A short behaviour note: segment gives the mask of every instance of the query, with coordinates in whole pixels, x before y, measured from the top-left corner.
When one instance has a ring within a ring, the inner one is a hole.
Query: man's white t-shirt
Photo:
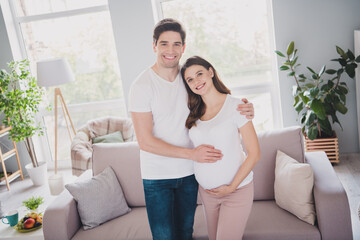
[[[196,120],[196,125],[189,130],[189,136],[195,147],[204,144],[212,145],[217,149],[221,150],[223,155],[222,159],[214,163],[202,163],[194,162],[194,170],[196,179],[201,186],[205,189],[210,189],[218,187],[225,184],[227,185],[231,183],[238,170],[246,158],[241,143],[240,135],[238,130],[249,121],[245,116],[240,114],[236,109],[238,105],[242,103],[241,100],[230,95],[227,95],[226,99],[221,109],[215,117],[207,121]],[[248,176],[241,182],[238,188],[251,182],[253,177],[253,172],[250,172]]]
[[[170,82],[160,77],[150,68],[139,75],[132,85],[130,90],[129,99],[129,112],[152,112],[153,120],[153,135],[158,138],[170,144],[181,147],[190,148],[194,148],[188,136],[188,129],[184,126],[189,113],[187,105],[187,93],[183,81],[179,72],[174,82]],[[143,179],[170,179],[188,176],[194,173],[192,160],[167,157],[140,150],[140,156],[141,174]]]

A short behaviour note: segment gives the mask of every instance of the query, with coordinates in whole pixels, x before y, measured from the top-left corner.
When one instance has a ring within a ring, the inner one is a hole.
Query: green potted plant
[[[33,196],[28,199],[22,202],[23,203],[23,207],[24,205],[28,210],[32,211],[37,210],[39,206],[43,203],[44,203],[43,197],[35,197]]]
[[[16,142],[24,141],[32,163],[25,166],[35,186],[45,183],[47,167],[46,169],[46,162],[38,163],[34,148],[32,137],[36,134],[43,135],[43,129],[40,125],[36,123],[36,115],[39,110],[41,101],[44,94],[44,90],[37,86],[37,81],[31,74],[29,68],[29,61],[27,59],[20,61],[13,61],[7,64],[10,70],[8,73],[4,68],[0,72],[0,110],[5,116],[2,122],[7,126],[12,126],[9,135],[12,140]]]
[[[342,126],[336,114],[339,112],[345,115],[347,111],[346,102],[346,96],[349,91],[347,85],[341,78],[344,73],[351,78],[355,78],[355,71],[360,61],[360,56],[355,57],[350,49],[346,52],[336,45],[336,50],[340,57],[330,60],[337,62],[340,66],[336,69],[327,69],[325,65],[317,72],[307,66],[310,76],[306,76],[302,73],[298,73],[297,69],[300,65],[298,62],[297,49],[295,49],[295,44],[293,41],[288,44],[286,55],[279,51],[275,51],[278,56],[284,58],[284,61],[280,67],[280,71],[289,71],[288,76],[293,78],[296,84],[293,87],[292,92],[294,99],[294,108],[301,117],[300,122],[302,127],[302,131],[306,137],[306,140],[312,141],[312,140],[320,142],[314,145],[325,145],[323,138],[336,138],[336,134],[333,130],[330,120],[334,123],[338,123],[342,130]],[[338,162],[338,148],[336,139],[336,160],[333,162]],[[329,153],[327,153],[330,160]]]

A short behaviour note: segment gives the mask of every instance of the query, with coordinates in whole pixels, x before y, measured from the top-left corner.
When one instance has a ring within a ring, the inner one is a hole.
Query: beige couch
[[[294,127],[270,132],[258,133],[262,155],[254,170],[254,181],[255,191],[253,208],[247,225],[243,239],[272,239],[276,240],[317,239],[333,239],[339,240],[352,239],[352,234],[350,214],[348,199],[343,187],[336,175],[324,152],[304,153],[303,139],[300,128]],[[139,148],[136,141],[122,144],[100,144],[94,145],[93,160],[93,171],[95,175],[99,173],[108,165],[112,166],[123,189],[128,205],[133,209],[130,213],[105,223],[93,229],[85,231],[83,230],[74,200],[66,189],[45,211],[43,228],[45,239],[53,240],[60,239],[152,239],[147,219],[139,162]],[[314,195],[317,218],[315,226],[311,225],[300,220],[295,216],[277,206],[274,200],[274,181],[275,157],[278,149],[294,158],[300,162],[307,162],[312,166],[315,176]],[[194,230],[194,239],[208,239],[205,221],[201,204],[196,211]],[[91,178],[91,173],[87,172],[79,178]]]

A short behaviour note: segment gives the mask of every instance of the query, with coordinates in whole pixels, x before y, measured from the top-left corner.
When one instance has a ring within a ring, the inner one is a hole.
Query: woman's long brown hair
[[[209,62],[202,58],[198,56],[195,56],[188,58],[184,64],[181,69],[181,75],[185,85],[188,95],[188,107],[190,112],[185,124],[189,130],[192,126],[196,126],[195,122],[203,116],[206,110],[206,106],[202,99],[200,95],[194,93],[189,87],[186,81],[184,76],[186,69],[194,65],[198,65],[202,66],[208,70],[211,68],[213,71],[214,75],[212,79],[214,85],[218,92],[226,94],[231,94],[231,92],[223,83],[220,79],[215,69]]]

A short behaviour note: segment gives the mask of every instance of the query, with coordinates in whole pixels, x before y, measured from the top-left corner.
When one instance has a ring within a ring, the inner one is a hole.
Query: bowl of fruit
[[[42,217],[43,219],[42,213],[41,213],[32,212],[27,214],[21,219],[20,220],[17,225],[14,226],[14,229],[20,232],[26,232],[33,231],[42,227]]]

